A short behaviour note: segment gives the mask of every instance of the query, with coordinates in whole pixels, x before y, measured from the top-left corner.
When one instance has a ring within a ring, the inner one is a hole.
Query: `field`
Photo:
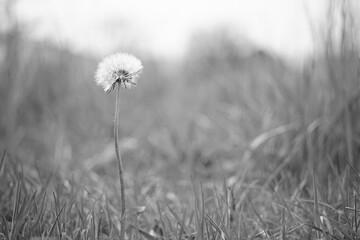
[[[125,173],[126,209],[126,239],[222,239],[360,239],[360,218],[359,213],[360,193],[360,121],[359,50],[344,40],[339,51],[328,42],[300,67],[252,45],[238,45],[229,30],[217,32],[200,34],[194,38],[183,60],[170,62],[134,49],[133,53],[143,62],[144,70],[137,88],[121,91],[119,135]],[[120,235],[120,190],[114,148],[113,134],[115,94],[106,94],[94,83],[94,73],[100,58],[89,55],[76,54],[65,48],[56,47],[49,43],[29,41],[19,30],[0,35],[0,239],[118,239]]]

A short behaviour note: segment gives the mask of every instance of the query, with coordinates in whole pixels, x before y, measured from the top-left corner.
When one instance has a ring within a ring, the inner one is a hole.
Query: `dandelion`
[[[98,66],[95,76],[95,80],[97,84],[103,88],[105,92],[109,93],[114,89],[117,82],[121,86],[127,89],[131,89],[132,86],[136,86],[138,78],[143,68],[141,61],[132,55],[125,53],[117,53],[112,55],[105,58]]]
[[[119,148],[118,132],[119,112],[120,88],[122,87],[126,89],[130,89],[131,87],[136,85],[139,76],[143,68],[141,61],[132,55],[124,53],[118,53],[113,55],[106,57],[103,61],[99,63],[95,76],[95,80],[98,85],[103,88],[105,92],[109,93],[116,88],[116,95],[115,116],[114,127],[115,149],[116,157],[118,165],[119,178],[120,184],[121,201],[120,228],[121,226],[120,235],[120,239],[123,240],[125,239],[125,218],[126,220],[125,212],[126,208],[125,195],[123,171],[121,156]]]

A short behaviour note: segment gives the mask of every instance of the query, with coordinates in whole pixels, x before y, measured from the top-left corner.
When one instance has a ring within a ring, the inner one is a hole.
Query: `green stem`
[[[121,203],[120,224],[120,228],[121,226],[120,235],[120,239],[123,240],[125,239],[125,218],[126,220],[125,212],[126,208],[125,201],[125,191],[124,182],[123,169],[120,151],[119,146],[118,132],[119,118],[119,111],[120,91],[121,85],[118,83],[116,87],[116,97],[115,114],[114,129],[115,145],[115,149],[117,161],[119,176],[120,185],[121,199]]]

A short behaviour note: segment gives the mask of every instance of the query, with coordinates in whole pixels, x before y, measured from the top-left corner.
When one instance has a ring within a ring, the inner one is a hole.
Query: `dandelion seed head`
[[[125,53],[116,53],[105,58],[100,62],[96,71],[95,76],[95,81],[99,86],[103,88],[105,92],[110,93],[114,88],[118,82],[123,88],[129,89],[137,84],[137,80],[143,68],[141,61],[132,55]]]

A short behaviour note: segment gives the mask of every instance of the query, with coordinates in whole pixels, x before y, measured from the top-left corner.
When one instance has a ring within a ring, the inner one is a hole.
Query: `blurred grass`
[[[358,125],[356,120],[359,113],[358,54],[356,50],[345,51],[340,55],[334,54],[312,59],[302,68],[294,68],[271,54],[253,49],[246,52],[225,34],[214,34],[217,38],[205,35],[199,40],[194,40],[187,57],[180,63],[163,62],[144,56],[143,60],[146,68],[139,87],[132,91],[122,91],[120,134],[126,153],[130,155],[129,167],[143,164],[156,165],[177,165],[182,162],[196,172],[198,165],[204,165],[206,174],[219,162],[230,168],[235,164],[251,165],[260,170],[272,170],[283,161],[294,170],[307,159],[316,157],[318,164],[326,163],[329,156],[339,169],[346,166],[337,157],[346,155],[350,163],[357,167]],[[73,166],[81,167],[87,161],[97,161],[94,157],[100,154],[108,164],[113,155],[108,148],[112,141],[114,96],[103,94],[93,83],[93,74],[98,60],[90,56],[78,55],[45,43],[31,43],[19,35],[17,41],[5,41],[3,64],[1,70],[1,110],[4,114],[1,120],[1,143],[13,158],[52,168],[60,167],[65,171]],[[293,171],[299,178],[303,171]]]
[[[151,239],[159,235],[173,239],[315,239],[358,239],[359,170],[360,118],[359,52],[356,46],[343,44],[340,51],[327,44],[323,54],[311,59],[301,68],[294,67],[276,56],[249,45],[239,45],[228,31],[212,32],[195,36],[182,62],[165,62],[140,52],[134,52],[143,62],[145,68],[138,87],[121,93],[120,126],[121,147],[125,166],[127,198],[130,204],[127,234],[130,239]],[[0,239],[61,237],[65,239],[106,239],[118,236],[118,191],[113,146],[113,120],[114,96],[105,94],[94,84],[93,75],[99,59],[92,56],[76,54],[45,42],[37,43],[28,40],[19,29],[0,34],[0,147],[5,150],[0,163]]]

